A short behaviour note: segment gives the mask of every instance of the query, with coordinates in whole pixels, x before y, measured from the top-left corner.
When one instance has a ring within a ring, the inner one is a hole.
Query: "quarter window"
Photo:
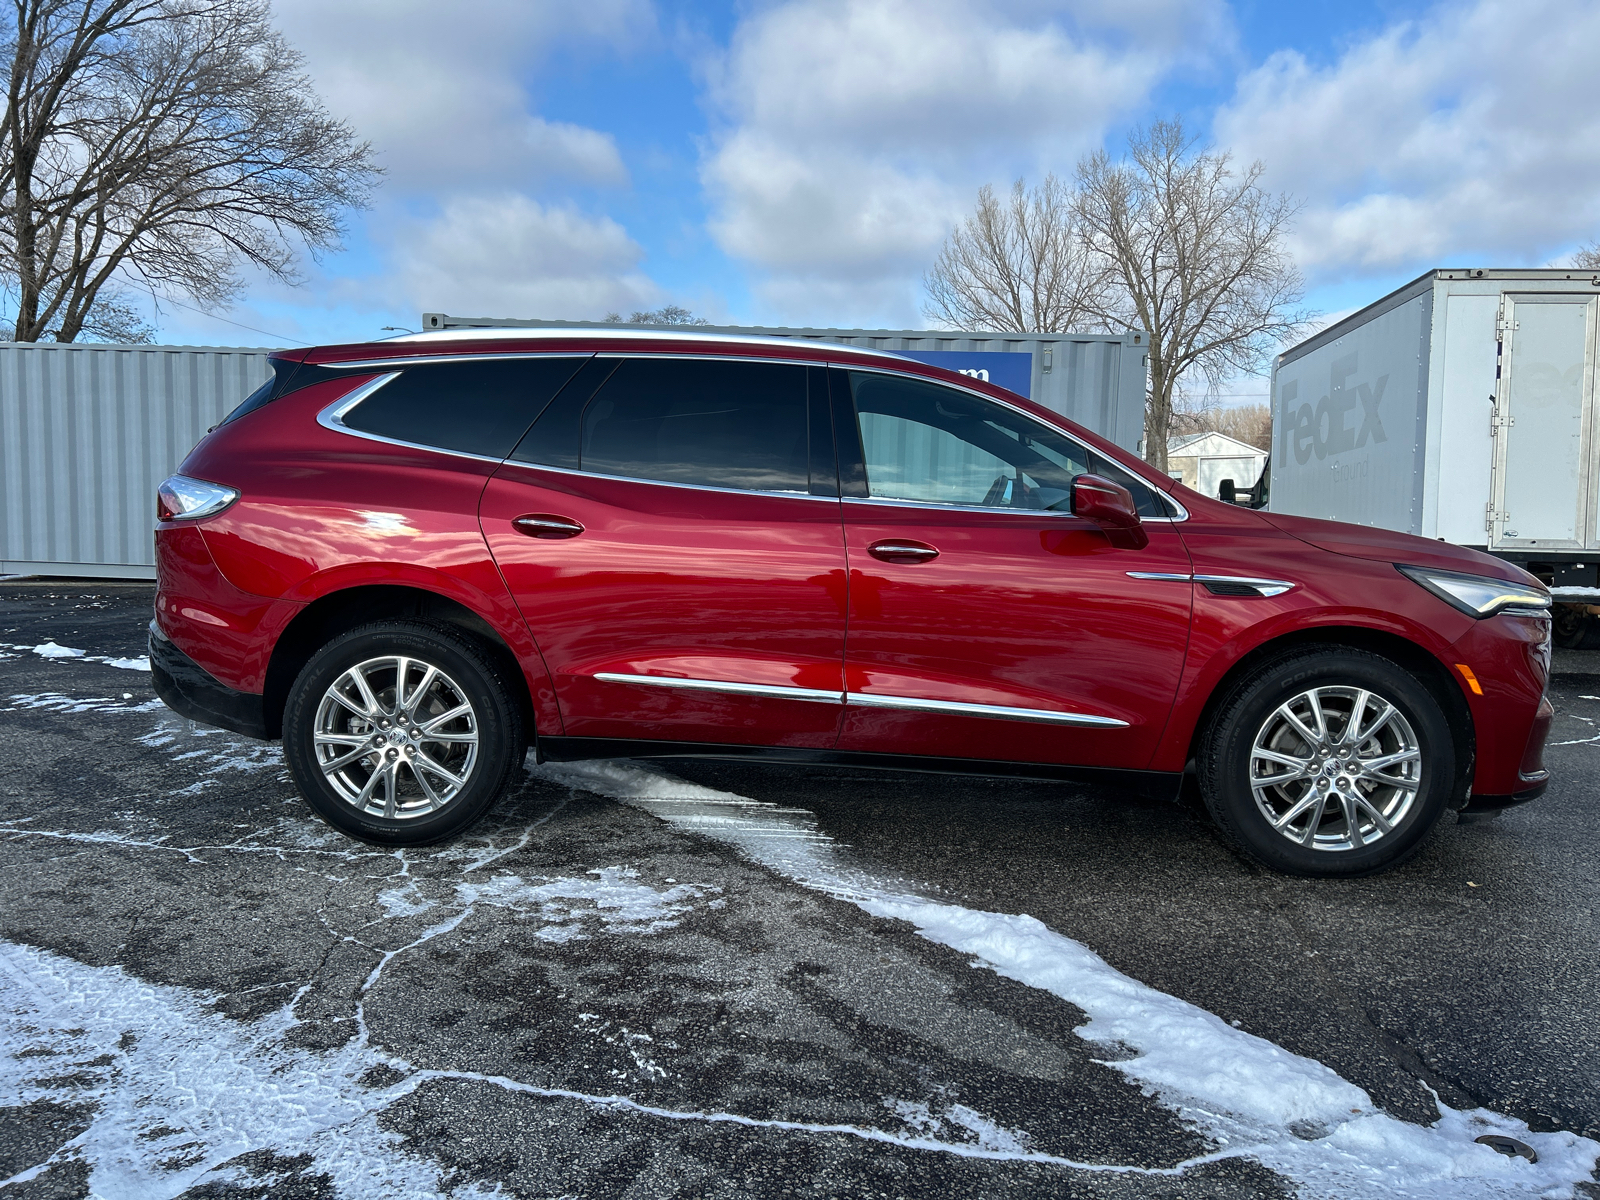
[[[983,399],[939,385],[894,375],[849,371],[850,390],[859,424],[870,497],[977,507],[1070,511],[1072,480],[1085,472],[1101,475],[1128,488],[1143,516],[1166,517],[1174,514],[1148,486],[1118,466],[1039,422]]]
[[[343,424],[352,429],[400,441],[498,459],[506,457],[545,405],[588,358],[582,357],[499,359],[408,366],[394,379],[343,416]]]
[[[683,484],[744,490],[805,493],[808,489],[807,376],[804,366],[715,360],[626,358],[584,408],[580,420],[579,469],[585,472]]]

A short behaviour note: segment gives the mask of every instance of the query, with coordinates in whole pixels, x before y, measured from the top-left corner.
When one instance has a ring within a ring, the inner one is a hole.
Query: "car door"
[[[1189,558],[1171,519],[1181,511],[1129,473],[1033,418],[975,393],[888,372],[833,369],[850,588],[846,659],[847,709],[839,750],[1141,769],[1148,763],[1169,714],[1185,658],[1192,599]],[[1148,545],[1133,549],[1069,511],[1073,478],[1090,470],[1128,487],[1141,507]]]
[[[785,362],[677,356],[602,356],[591,361],[548,406],[486,488],[480,509],[483,532],[551,671],[566,737],[805,747],[831,747],[841,718],[845,598],[844,552],[825,368]]]

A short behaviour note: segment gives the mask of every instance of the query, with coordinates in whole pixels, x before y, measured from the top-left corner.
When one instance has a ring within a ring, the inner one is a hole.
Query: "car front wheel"
[[[1382,871],[1411,857],[1444,810],[1456,780],[1456,753],[1445,714],[1435,697],[1411,674],[1390,660],[1359,650],[1330,648],[1300,653],[1271,663],[1238,685],[1222,703],[1197,756],[1202,794],[1221,833],[1238,849],[1275,870],[1308,876],[1358,876]]]
[[[289,771],[309,805],[328,822],[355,838],[386,845],[430,844],[456,835],[477,820],[506,786],[524,752],[520,714],[494,661],[475,643],[446,628],[419,622],[398,621],[366,625],[333,639],[310,659],[290,690],[282,729]]]

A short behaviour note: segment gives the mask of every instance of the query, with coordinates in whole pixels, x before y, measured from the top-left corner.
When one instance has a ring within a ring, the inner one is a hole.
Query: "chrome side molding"
[[[845,703],[844,692],[771,685],[761,685],[723,681],[604,672],[599,672],[592,677],[605,682],[704,691],[841,705]]]
[[[1194,582],[1205,586],[1211,594],[1220,596],[1259,597],[1271,597],[1283,594],[1297,587],[1296,582],[1250,577],[1223,576],[1219,575],[1128,571],[1127,575],[1131,578],[1145,580]]]
[[[1118,719],[1084,714],[993,705],[942,701],[857,692],[848,694],[847,704],[892,709],[973,716],[987,718],[1097,728],[1126,728],[1129,723]]]
[[[1085,714],[1004,706],[933,700],[880,694],[854,693],[774,685],[763,685],[689,678],[654,676],[599,671],[592,678],[612,683],[702,691],[831,704],[872,707],[1091,728],[1124,728],[1130,723],[1119,719]]]

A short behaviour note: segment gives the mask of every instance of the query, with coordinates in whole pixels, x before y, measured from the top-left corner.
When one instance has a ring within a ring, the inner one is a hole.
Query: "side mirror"
[[[1142,526],[1140,515],[1128,489],[1103,477],[1091,474],[1081,474],[1074,479],[1072,489],[1072,511],[1074,515],[1099,525],[1113,545],[1122,548],[1141,549],[1148,545],[1148,536]]]
[[[1219,485],[1218,497],[1222,502],[1232,504],[1238,503],[1235,481],[1231,478],[1222,480]]]

